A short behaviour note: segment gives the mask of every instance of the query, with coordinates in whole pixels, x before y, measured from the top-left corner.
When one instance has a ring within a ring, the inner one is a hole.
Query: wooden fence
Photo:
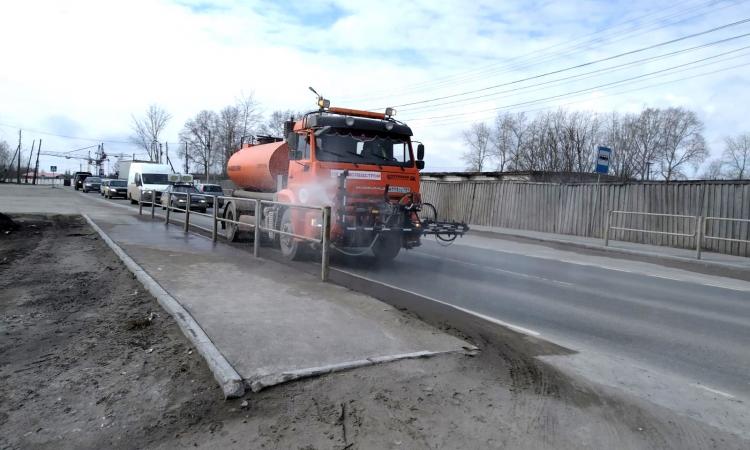
[[[440,219],[463,221],[469,224],[603,238],[607,211],[616,210],[696,216],[750,219],[750,182],[687,182],[601,183],[564,184],[519,182],[482,181],[444,182],[428,180],[421,183],[423,200],[435,205]],[[693,218],[617,215],[613,220],[613,226],[690,234],[694,232],[696,222]],[[609,239],[695,249],[695,237],[648,234],[625,231],[611,231]],[[750,239],[750,225],[746,222],[709,221],[706,235],[738,239]],[[705,250],[750,257],[750,244],[715,240],[705,240],[702,245]]]

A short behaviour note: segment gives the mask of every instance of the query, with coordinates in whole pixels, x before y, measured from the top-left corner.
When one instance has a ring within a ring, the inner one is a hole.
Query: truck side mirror
[[[416,166],[418,170],[423,170],[425,166],[425,162],[422,160],[417,160],[416,162]]]
[[[422,161],[424,158],[424,146],[421,142],[417,147],[417,159],[418,161]]]

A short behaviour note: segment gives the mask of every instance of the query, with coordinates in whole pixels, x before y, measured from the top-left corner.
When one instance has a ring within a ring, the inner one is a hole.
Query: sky
[[[151,103],[160,105],[173,115],[164,138],[174,144],[184,123],[202,109],[220,109],[244,95],[253,94],[265,113],[280,109],[308,110],[316,107],[310,85],[337,106],[368,109],[396,106],[397,118],[409,124],[426,149],[426,170],[437,171],[462,170],[462,131],[476,121],[489,121],[500,111],[533,113],[558,107],[599,112],[636,112],[645,107],[682,106],[696,111],[706,126],[705,134],[713,157],[722,153],[724,136],[750,131],[747,115],[750,88],[750,21],[749,0],[715,1],[591,0],[563,1],[365,1],[309,0],[305,1],[203,0],[26,0],[1,2],[0,7],[0,136],[15,148],[21,127],[25,157],[33,141],[43,139],[43,151],[65,152],[103,143],[109,155],[130,154],[141,151],[128,141],[132,114],[141,115]],[[78,170],[81,160],[41,156],[41,169]],[[89,148],[70,153],[85,157]]]

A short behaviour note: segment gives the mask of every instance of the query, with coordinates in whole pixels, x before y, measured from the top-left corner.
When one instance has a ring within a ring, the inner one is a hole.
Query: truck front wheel
[[[235,242],[239,240],[239,227],[237,224],[229,222],[223,222],[225,226],[225,236],[228,242]],[[226,208],[224,216],[227,220],[233,221],[237,221],[238,216],[236,210],[235,205],[232,203]]]
[[[280,235],[279,240],[280,248],[283,256],[289,260],[301,260],[304,256],[304,248],[305,244],[299,240],[290,236]],[[294,226],[291,216],[291,209],[286,209],[282,216],[280,226],[280,231],[288,233],[295,233]]]
[[[381,233],[377,240],[373,245],[372,250],[378,263],[388,262],[394,259],[400,251],[402,245],[400,236],[389,233]]]

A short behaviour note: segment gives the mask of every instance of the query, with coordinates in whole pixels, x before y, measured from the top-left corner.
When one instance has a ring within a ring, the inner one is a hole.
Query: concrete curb
[[[280,374],[264,376],[250,382],[250,386],[253,392],[258,392],[267,387],[298,379],[311,377],[369,366],[407,359],[425,358],[448,353],[458,353],[463,351],[457,350],[449,351],[421,351],[409,353],[369,358],[333,364],[324,366],[307,368],[286,372]],[[472,347],[462,352],[474,354],[478,351],[477,347]]]
[[[139,265],[120,248],[86,213],[82,215],[88,223],[100,236],[151,294],[156,298],[158,302],[169,314],[173,316],[183,333],[189,339],[206,361],[215,378],[221,387],[226,398],[236,398],[245,394],[245,384],[242,378],[230,364],[187,310],[173,297],[165,290]]]
[[[586,243],[550,237],[534,236],[506,231],[498,231],[490,227],[474,225],[470,225],[471,229],[477,231],[494,234],[500,237],[509,237],[525,239],[531,241],[552,243],[612,253],[644,257],[655,260],[679,262],[706,268],[712,268],[729,269],[741,272],[748,272],[748,269],[736,265],[713,261],[708,261],[687,257],[671,255],[667,255],[646,251],[629,249],[600,245]]]

